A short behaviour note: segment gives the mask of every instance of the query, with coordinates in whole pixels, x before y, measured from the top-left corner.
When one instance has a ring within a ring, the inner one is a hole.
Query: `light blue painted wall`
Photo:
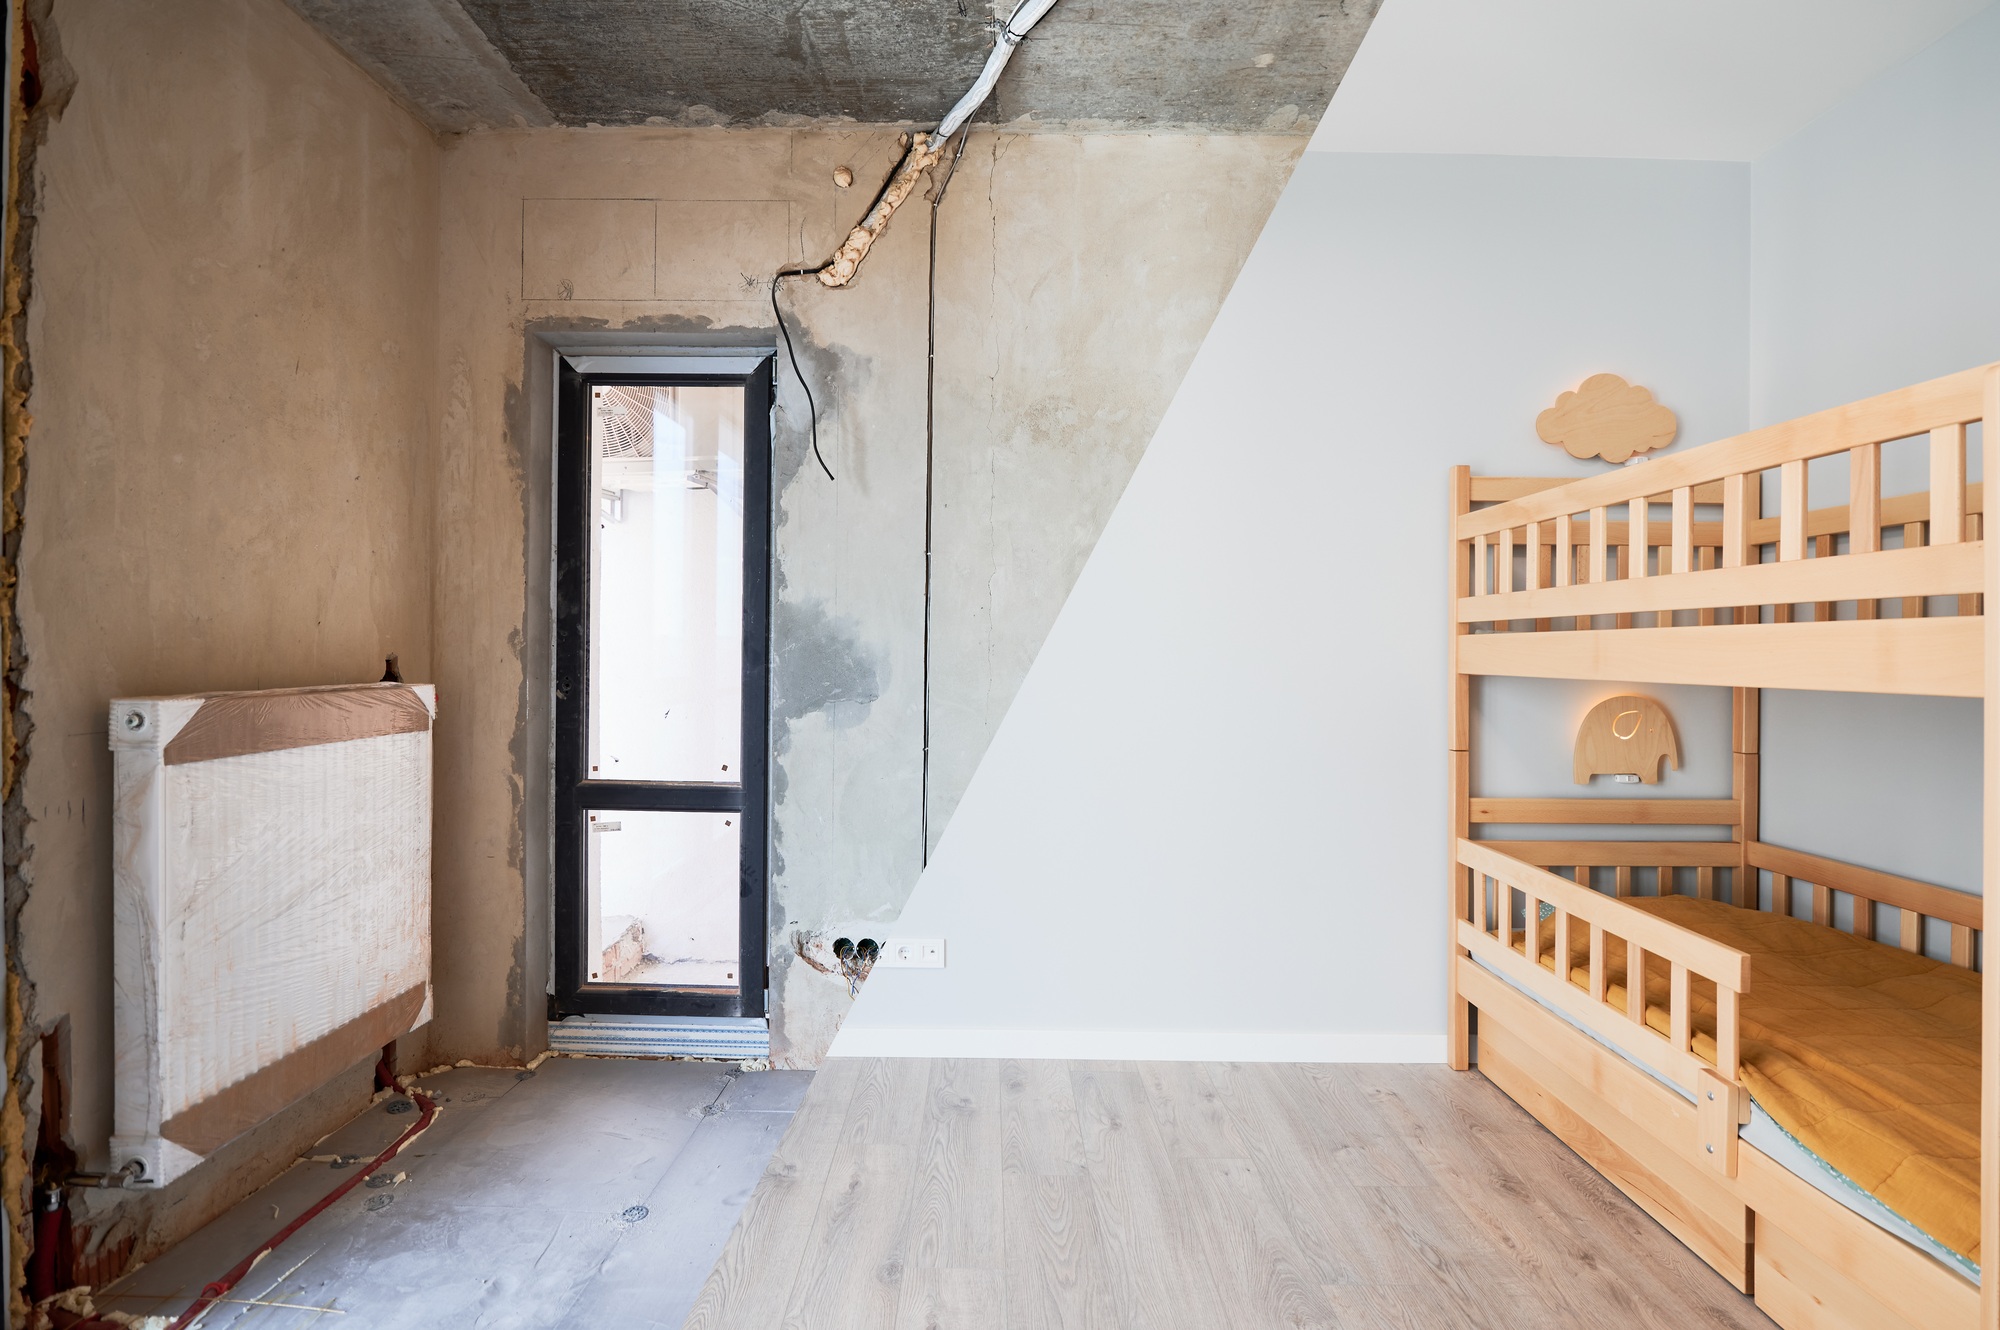
[[[2000,52],[2000,6],[1975,16],[1911,60],[1861,89],[1753,165],[1750,409],[1753,425],[1770,423],[2000,358]]]
[[[1749,391],[1752,424],[1766,424],[2000,358],[2000,77],[2000,7],[1974,17],[1905,64],[1872,82],[1754,164],[1752,175],[1752,285]],[[1766,695],[1763,833],[1768,840],[1971,891],[1980,889],[1981,707],[1976,701],[1770,693]],[[1924,489],[1920,449],[1908,446],[1885,457],[1885,492]],[[1843,501],[1846,478],[1836,470],[1813,473],[1814,503]]]

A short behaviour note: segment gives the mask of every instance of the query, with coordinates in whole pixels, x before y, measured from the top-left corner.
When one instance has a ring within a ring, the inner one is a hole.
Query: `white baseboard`
[[[1446,1059],[1443,1033],[1272,1032],[1060,1030],[846,1026],[836,1035],[829,1057],[989,1058],[1159,1061],[1362,1063],[1441,1063]]]

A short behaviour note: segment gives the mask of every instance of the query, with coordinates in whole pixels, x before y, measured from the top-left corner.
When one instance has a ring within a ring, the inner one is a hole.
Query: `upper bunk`
[[[2000,416],[2000,363],[1981,367],[1573,482],[1472,476],[1463,466],[1452,473],[1454,670],[1460,674],[1983,697],[1986,569],[1982,485],[1967,481],[1968,426]],[[1929,487],[1884,497],[1884,444],[1911,456]],[[1813,508],[1808,483],[1836,492],[1844,478],[1847,502]],[[1982,461],[2000,454],[2000,438],[1983,429]]]

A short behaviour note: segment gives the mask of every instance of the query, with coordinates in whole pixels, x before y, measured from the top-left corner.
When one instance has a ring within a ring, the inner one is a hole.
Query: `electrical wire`
[[[773,277],[770,290],[771,305],[794,373],[806,395],[808,402],[812,454],[830,482],[836,479],[826,462],[820,450],[817,426],[817,407],[811,388],[800,368],[789,331],[778,301],[778,288],[780,281],[788,277],[810,276],[813,270],[805,269],[791,269],[778,272]]]
[[[382,1078],[390,1088],[405,1095],[421,1109],[420,1117],[384,1151],[288,1224],[266,1239],[246,1257],[217,1279],[204,1286],[196,1300],[169,1326],[169,1330],[188,1330],[217,1303],[231,1292],[261,1259],[396,1155],[434,1122],[440,1110],[435,1100],[417,1090],[406,1088],[391,1075]],[[387,1067],[386,1056],[381,1065]]]
[[[922,679],[922,743],[920,789],[920,867],[928,867],[931,770],[934,481],[936,324],[936,270],[938,210],[964,153],[969,134],[960,134],[953,156],[930,201],[927,294],[927,327],[923,624]]]
[[[949,111],[929,141],[931,154],[940,151],[944,142],[956,136],[958,140],[951,168],[954,173],[965,146],[964,126],[992,94],[1002,71],[1032,28],[1054,7],[1058,0],[1018,0],[1005,23],[997,25],[995,44],[974,84]],[[813,455],[830,482],[835,479],[819,447],[816,408],[811,389],[799,367],[793,343],[778,300],[778,283],[786,277],[819,276],[835,259],[820,269],[784,269],[773,276],[770,292],[772,308],[794,372],[808,398]],[[917,141],[905,136],[903,154],[885,178],[864,218],[864,223],[889,194],[911,153],[917,151]],[[931,202],[931,219],[933,262],[931,312],[931,349],[934,357],[935,333],[934,285],[935,213],[949,179],[949,171]],[[853,262],[858,263],[866,254],[865,242]],[[927,437],[930,405],[927,387]]]

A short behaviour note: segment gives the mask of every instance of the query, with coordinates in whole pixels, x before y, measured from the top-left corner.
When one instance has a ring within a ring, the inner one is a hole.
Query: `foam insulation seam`
[[[33,378],[25,338],[34,212],[34,157],[50,120],[60,116],[73,83],[50,19],[51,0],[33,0],[29,6],[9,2],[6,45],[7,125],[4,217],[0,217],[0,249],[4,249],[4,316],[0,316],[0,445],[5,469],[0,471],[0,668],[4,668],[5,705],[0,708],[0,824],[4,824],[4,934],[6,941],[6,1087],[0,1106],[0,1187],[8,1228],[10,1324],[26,1324],[26,1264],[32,1243],[31,1171],[26,1106],[38,1088],[23,1047],[33,1026],[33,987],[24,973],[15,940],[30,882],[24,839],[28,821],[19,780],[33,730],[21,681],[27,655],[20,636],[17,595],[27,437],[33,422],[26,405]],[[37,96],[34,108],[26,100],[31,82]]]

